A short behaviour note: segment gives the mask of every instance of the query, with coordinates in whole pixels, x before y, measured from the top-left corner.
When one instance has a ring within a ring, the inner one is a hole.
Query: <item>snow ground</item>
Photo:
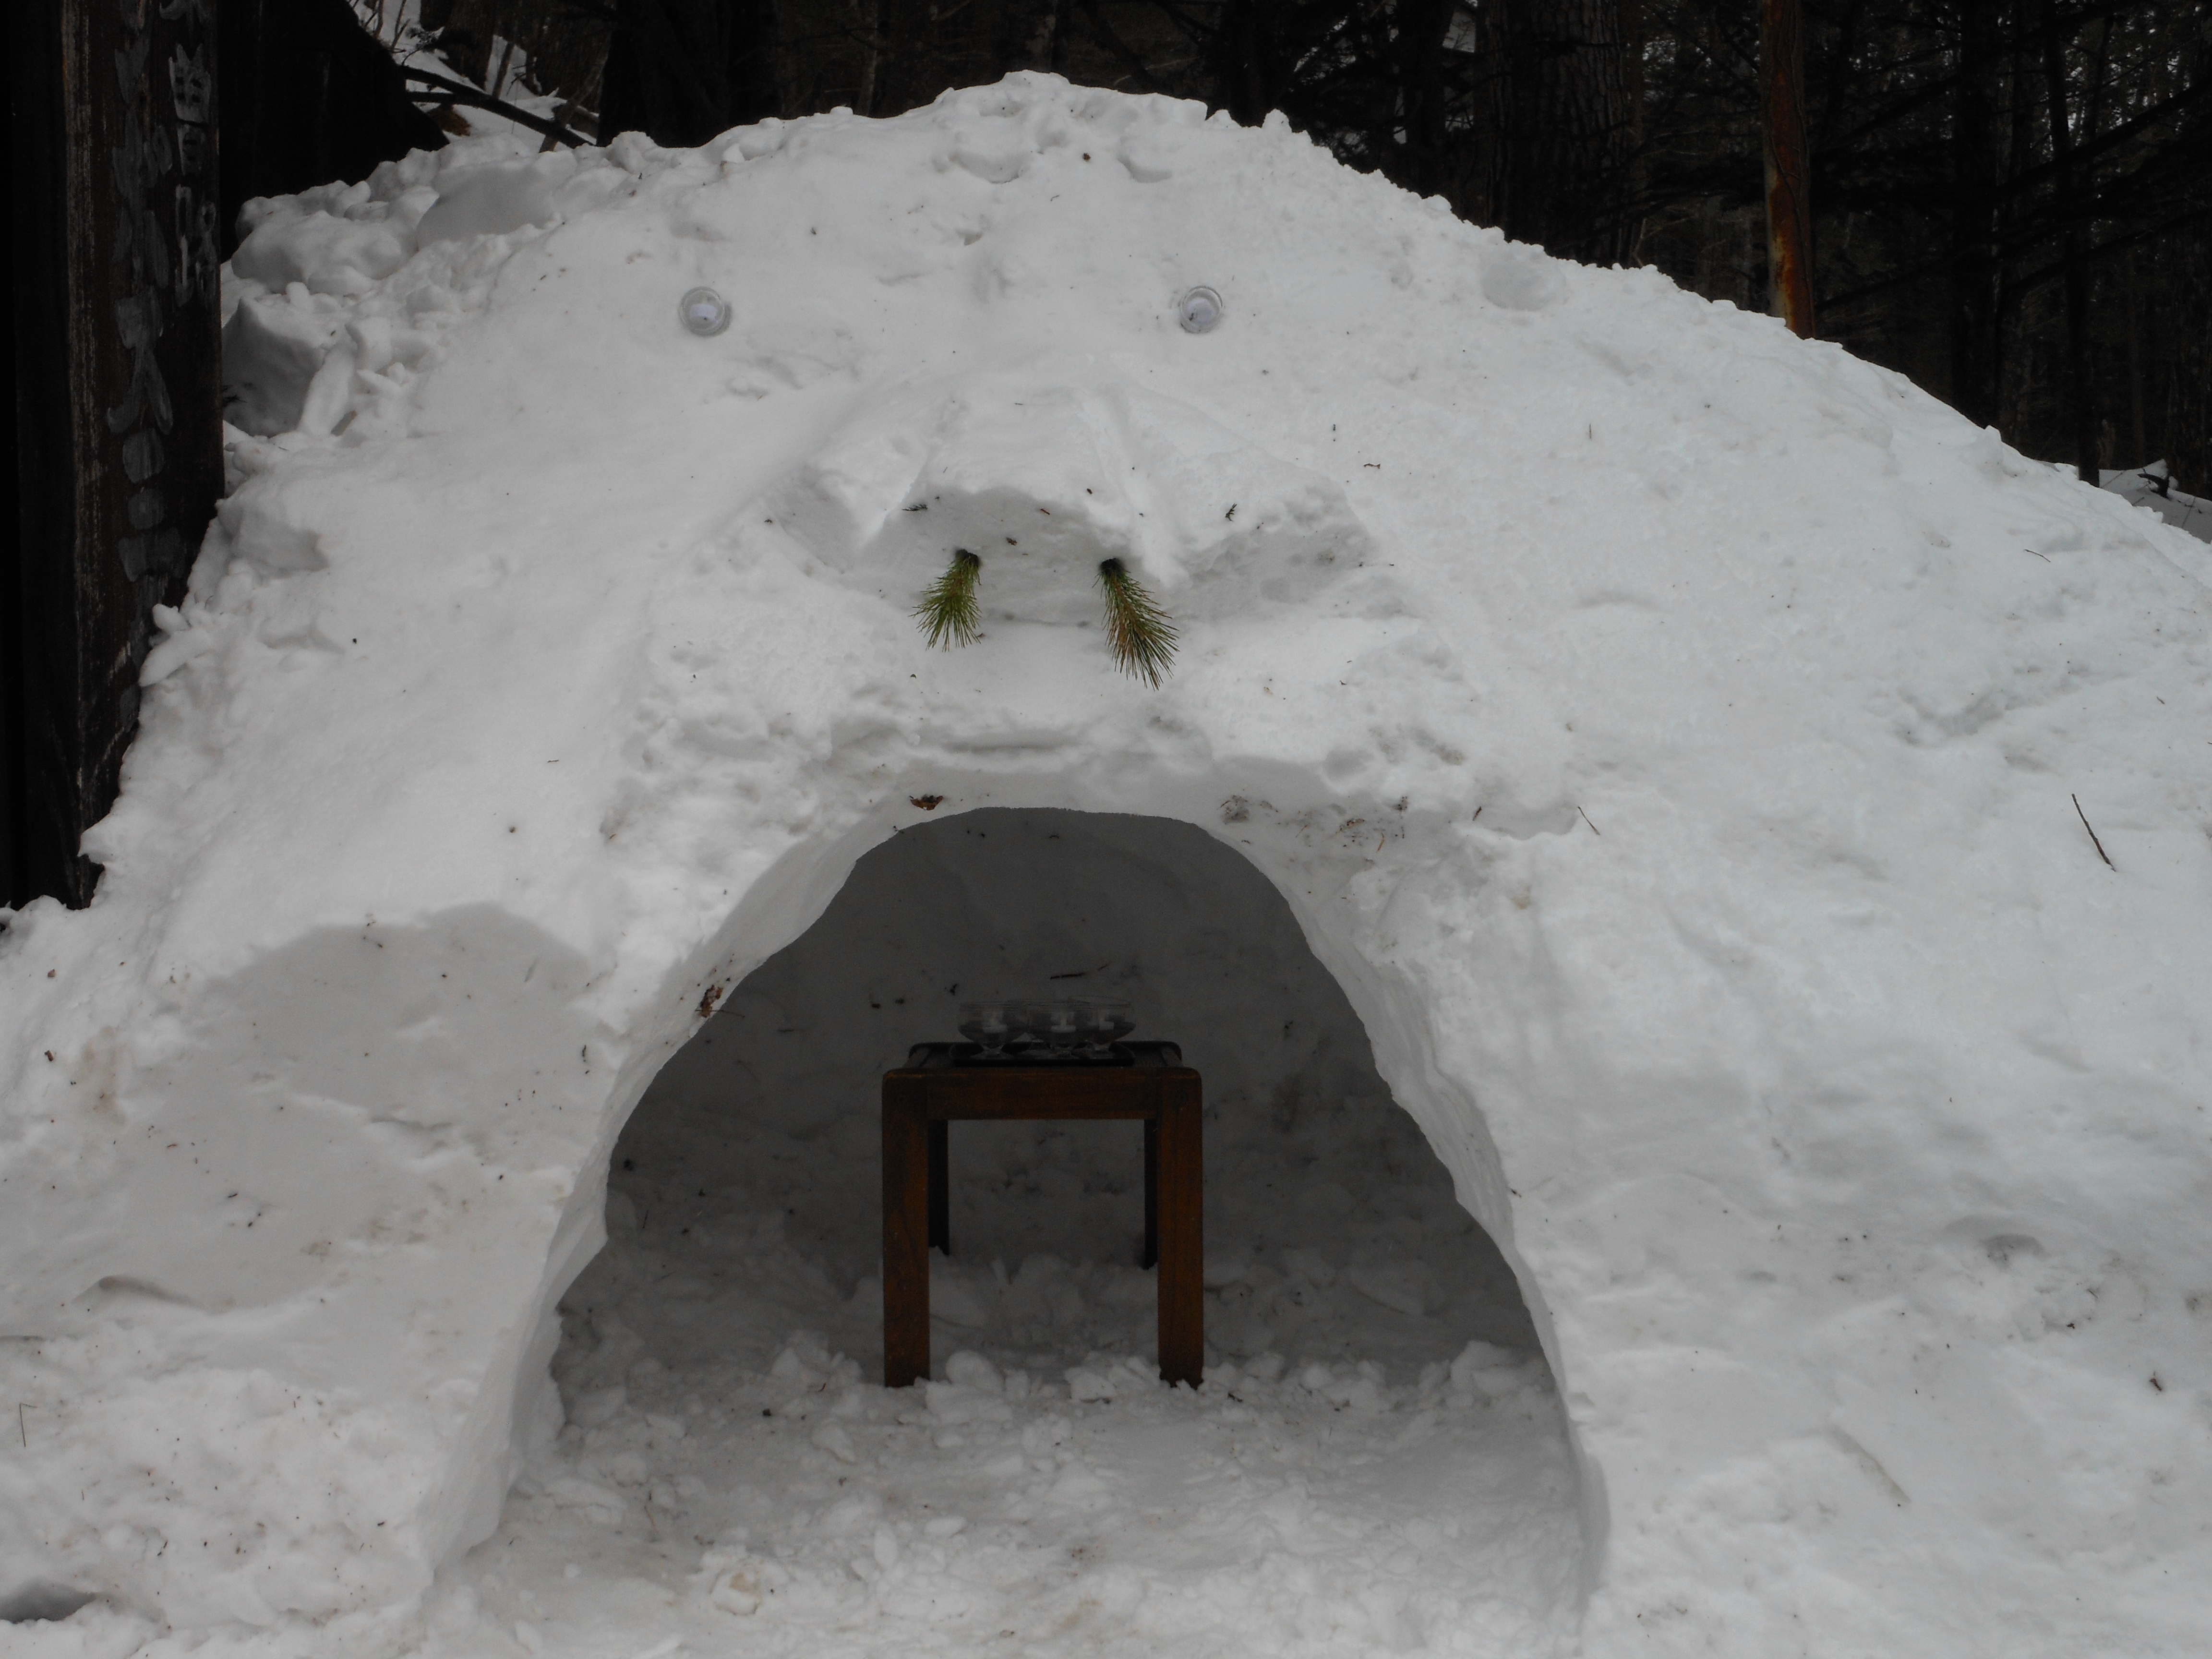
[[[1162,1389],[1152,1367],[1130,1358],[989,1329],[969,1339],[1027,1364],[1000,1365],[974,1349],[951,1357],[956,1382],[895,1393],[870,1385],[837,1348],[797,1335],[765,1370],[715,1363],[630,1364],[624,1385],[583,1395],[589,1415],[623,1401],[593,1427],[570,1426],[532,1466],[494,1537],[444,1575],[430,1601],[428,1656],[499,1655],[521,1648],[580,1658],[673,1650],[827,1656],[914,1651],[1253,1656],[1389,1652],[1531,1656],[1562,1651],[1572,1628],[1578,1544],[1559,1407],[1531,1361],[1476,1346],[1462,1366],[1385,1386],[1352,1365],[1222,1367],[1200,1392]],[[596,1288],[629,1312],[646,1255],[620,1249]],[[1018,1274],[1019,1287],[1063,1291],[1089,1277],[1109,1301],[1124,1287],[1066,1270]],[[775,1252],[754,1250],[745,1267],[775,1271]],[[595,1381],[596,1352],[568,1374]],[[754,1312],[730,1296],[716,1311]]]
[[[1510,1271],[1454,1198],[1449,1176],[1374,1072],[1364,1035],[1278,896],[1247,862],[1188,826],[1157,819],[986,811],[915,828],[865,858],[819,922],[748,979],[648,1091],[613,1154],[608,1246],[562,1300],[566,1339],[554,1362],[569,1423],[534,1455],[495,1535],[446,1574],[433,1601],[431,1655],[500,1654],[514,1626],[576,1659],[683,1636],[688,1651],[859,1656],[933,1646],[1027,1653],[1249,1655],[1390,1651],[1527,1656],[1557,1651],[1571,1633],[1582,1551],[1562,1411]],[[1208,1376],[1197,1394],[1158,1382],[1152,1275],[1131,1264],[1142,1217],[1135,1126],[959,1125],[953,1133],[954,1257],[935,1261],[936,1379],[919,1392],[881,1389],[875,1079],[911,1039],[948,1033],[959,985],[1006,993],[1075,971],[1074,989],[1135,997],[1146,1030],[1180,1036],[1208,1081]]]

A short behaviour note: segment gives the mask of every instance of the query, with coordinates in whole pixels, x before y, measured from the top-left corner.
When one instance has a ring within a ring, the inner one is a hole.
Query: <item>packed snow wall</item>
[[[1642,273],[1565,265],[1340,167],[1279,124],[1244,131],[1188,106],[1018,77],[895,119],[763,124],[684,153],[640,141],[532,157],[477,142],[265,208],[229,271],[236,487],[147,668],[147,713],[117,810],[88,842],[107,872],[89,912],[33,905],[1,935],[0,1395],[20,1420],[0,1458],[0,1583],[103,1593],[184,1636],[279,1631],[290,1650],[392,1651],[434,1570],[491,1526],[517,1445],[547,1424],[552,1303],[599,1243],[605,1157],[644,1085],[729,988],[817,915],[861,852],[927,814],[1009,805],[1179,817],[1230,843],[1276,885],[1371,1036],[1376,1064],[1522,1279],[1584,1463],[1589,1654],[2185,1652],[2209,1618],[2206,1033],[2212,1022],[2212,759],[2204,544],[2018,456],[1896,377]],[[1114,672],[1095,587],[1103,559],[1137,575],[1182,630],[1173,671],[1157,690]],[[981,555],[981,641],[933,653],[908,613],[957,548]],[[678,301],[704,285],[729,304],[723,331],[688,333]],[[1223,299],[1210,331],[1177,325],[1196,284]]]

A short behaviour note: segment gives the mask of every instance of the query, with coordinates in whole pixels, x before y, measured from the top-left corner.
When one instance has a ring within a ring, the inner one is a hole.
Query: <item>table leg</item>
[[[1158,1220],[1159,1119],[1149,1116],[1143,1122],[1143,1170],[1145,1210],[1144,1233],[1140,1251],[1139,1267],[1148,1270],[1156,1267],[1158,1260]]]
[[[884,1080],[882,1112],[884,1206],[883,1231],[884,1385],[899,1389],[927,1377],[930,1370],[929,1238],[931,1201],[931,1126],[927,1117],[925,1086],[918,1080]]]
[[[950,1255],[949,1214],[949,1122],[939,1118],[929,1122],[928,1164],[929,1194],[928,1224],[930,1246]]]
[[[1202,1381],[1204,1352],[1201,1087],[1195,1077],[1163,1082],[1158,1133],[1158,1357],[1163,1381],[1198,1386]]]

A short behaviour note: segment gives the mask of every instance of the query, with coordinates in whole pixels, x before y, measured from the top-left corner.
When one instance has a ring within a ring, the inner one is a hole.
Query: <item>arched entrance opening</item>
[[[554,1367],[567,1422],[537,1446],[496,1536],[447,1577],[497,1614],[605,1620],[610,1573],[681,1590],[690,1615],[929,1626],[1044,1650],[1109,1625],[1220,1651],[1285,1652],[1338,1638],[1398,1650],[1476,1630],[1523,1644],[1571,1628],[1583,1548],[1566,1430],[1528,1307],[1499,1249],[1455,1199],[1450,1176],[1378,1075],[1364,1029],[1269,880],[1232,848],[1176,819],[996,808],[915,824],[867,854],[815,924],[734,988],[649,1085],[611,1155],[606,1247],[566,1291]],[[1206,1079],[1206,1378],[1195,1395],[1156,1381],[1152,1275],[1138,1265],[1144,1212],[1139,1125],[962,1122],[951,1133],[951,1255],[933,1260],[933,1381],[916,1390],[881,1389],[879,1078],[918,1042],[953,1038],[958,1003],[981,994],[1126,996],[1141,1035],[1175,1041]]]

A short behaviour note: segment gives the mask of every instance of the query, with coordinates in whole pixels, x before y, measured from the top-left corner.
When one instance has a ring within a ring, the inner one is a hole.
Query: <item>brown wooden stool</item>
[[[931,1362],[929,1249],[949,1249],[948,1125],[951,1120],[1143,1120],[1145,1128],[1146,1229],[1143,1266],[1158,1267],[1159,1366],[1164,1381],[1196,1386],[1203,1380],[1203,1297],[1201,1082],[1171,1042],[1120,1044],[1134,1057],[1132,1064],[980,1062],[975,1044],[932,1043],[915,1046],[906,1066],[884,1073],[883,1086],[884,1386],[901,1389],[928,1376]]]

